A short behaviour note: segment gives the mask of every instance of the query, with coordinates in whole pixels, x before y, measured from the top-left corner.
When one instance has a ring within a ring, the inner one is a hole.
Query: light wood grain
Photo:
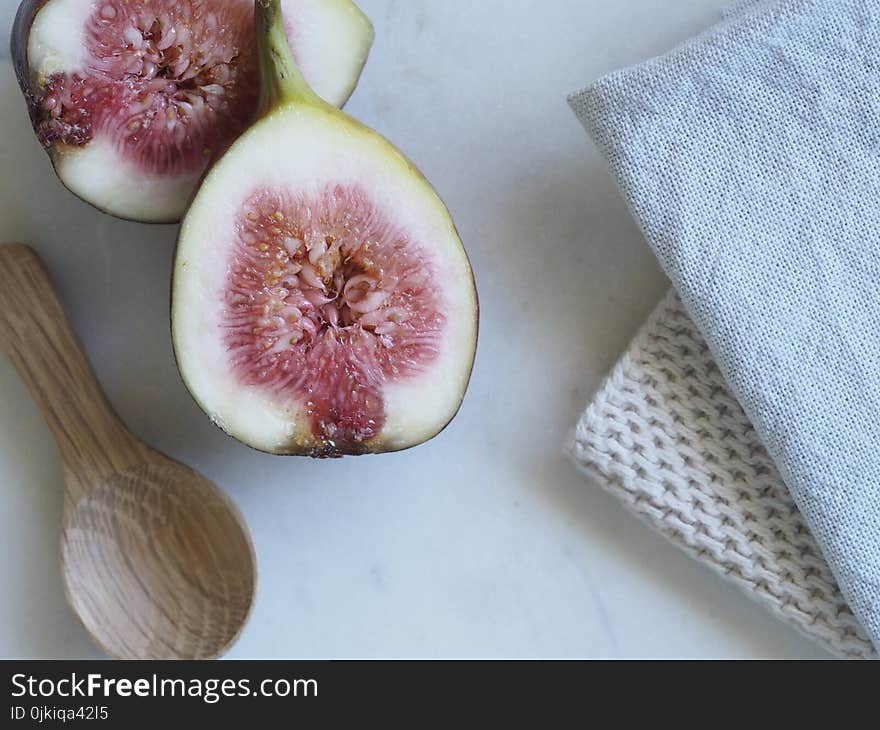
[[[238,636],[250,612],[256,587],[256,562],[250,535],[239,511],[217,487],[195,471],[155,451],[136,439],[118,419],[96,381],[64,314],[39,258],[26,245],[0,245],[0,344],[22,377],[56,440],[64,467],[65,493],[61,551],[62,569],[68,599],[92,637],[110,656],[131,659],[176,658],[209,658],[221,655]]]

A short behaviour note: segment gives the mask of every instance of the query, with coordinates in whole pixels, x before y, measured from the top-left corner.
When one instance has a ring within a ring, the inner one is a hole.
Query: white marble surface
[[[189,398],[174,369],[168,327],[168,290],[175,229],[128,224],[98,214],[62,190],[31,133],[4,45],[0,62],[0,239],[30,242],[43,254],[107,392],[126,422],[149,442],[202,470],[232,494],[252,526],[262,570],[255,613],[231,657],[822,657],[826,654],[627,515],[617,503],[581,478],[561,454],[560,443],[592,391],[667,286],[563,97],[604,72],[661,52],[716,19],[722,0],[359,0],[376,25],[378,41],[349,111],[388,135],[413,157],[449,202],[472,258],[482,299],[482,335],[472,387],[455,424],[429,445],[399,455],[324,462],[269,457],[251,451],[217,432]],[[0,356],[0,657],[99,657],[64,602],[56,559],[62,472],[47,431],[8,362]],[[0,13],[0,33],[6,38],[16,3],[6,0]]]

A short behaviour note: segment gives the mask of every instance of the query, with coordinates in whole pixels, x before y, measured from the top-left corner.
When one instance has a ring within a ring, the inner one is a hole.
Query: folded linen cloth
[[[637,221],[775,465],[823,553],[847,601],[875,646],[880,646],[880,242],[880,0],[762,0],[664,56],[608,76],[569,100],[602,152]]]
[[[841,658],[877,658],[877,654],[847,605],[827,565],[770,458],[721,375],[703,339],[684,310],[675,291],[671,290],[653,313],[598,391],[572,434],[568,449],[581,470],[668,539],[739,587],[784,620]]]

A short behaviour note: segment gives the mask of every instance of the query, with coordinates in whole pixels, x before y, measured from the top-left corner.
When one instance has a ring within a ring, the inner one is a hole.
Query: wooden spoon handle
[[[17,244],[0,245],[0,346],[7,354],[31,393],[56,440],[65,466],[79,477],[76,481],[84,485],[93,481],[89,477],[102,475],[124,466],[130,461],[136,442],[117,418],[97,382],[56,296],[41,260],[31,248]]]

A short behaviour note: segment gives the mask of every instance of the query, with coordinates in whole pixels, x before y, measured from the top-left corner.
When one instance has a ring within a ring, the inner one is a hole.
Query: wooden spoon
[[[248,530],[239,511],[215,485],[195,471],[155,451],[136,439],[117,418],[95,379],[36,254],[25,245],[0,245],[0,342],[29,389],[57,442],[64,468],[65,490],[61,547],[62,572],[68,600],[90,634],[109,655],[128,659],[207,658],[219,656],[234,642],[247,620],[256,592],[256,559]]]

